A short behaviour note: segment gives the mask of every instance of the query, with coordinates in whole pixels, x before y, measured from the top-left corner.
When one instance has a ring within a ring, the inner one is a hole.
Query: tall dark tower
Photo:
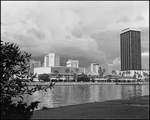
[[[141,70],[141,30],[128,28],[123,30],[122,30],[120,34],[120,42],[121,58],[121,71],[126,70]]]

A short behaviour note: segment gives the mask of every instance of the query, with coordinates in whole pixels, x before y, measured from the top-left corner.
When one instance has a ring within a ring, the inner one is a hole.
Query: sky
[[[15,43],[20,46],[21,50],[31,53],[34,60],[39,60],[44,61],[44,56],[50,53],[55,53],[60,55],[61,64],[65,66],[68,59],[72,59],[79,60],[79,67],[88,67],[92,63],[99,63],[100,65],[108,63],[113,63],[116,68],[120,69],[120,33],[123,29],[131,27],[141,29],[141,37],[142,59],[142,69],[149,69],[149,1],[84,1],[21,1],[1,1],[1,37],[2,41],[7,42],[11,42]]]

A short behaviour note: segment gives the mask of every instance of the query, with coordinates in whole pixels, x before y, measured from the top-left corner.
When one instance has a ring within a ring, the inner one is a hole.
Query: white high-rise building
[[[56,53],[50,53],[44,57],[44,67],[51,67],[49,66],[53,67],[56,66],[60,66],[60,56],[55,54]]]
[[[99,73],[98,72],[99,68],[99,64],[95,63],[91,63],[91,72]]]
[[[67,67],[74,67],[78,68],[79,61],[77,60],[73,60],[69,59],[67,62]]]

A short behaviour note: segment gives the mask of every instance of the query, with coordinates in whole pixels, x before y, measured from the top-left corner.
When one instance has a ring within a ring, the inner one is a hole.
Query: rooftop
[[[119,33],[121,34],[124,33],[128,31],[142,31],[140,29],[134,28],[127,28],[123,30]]]

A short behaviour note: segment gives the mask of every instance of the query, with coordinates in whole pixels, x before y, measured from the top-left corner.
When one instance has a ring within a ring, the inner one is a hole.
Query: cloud
[[[149,69],[149,51],[145,52],[143,52],[142,55],[142,68],[145,69]]]
[[[142,69],[149,69],[149,51],[147,52],[142,53],[142,57],[141,55],[142,61]],[[114,61],[113,59],[111,63],[113,64],[113,68],[119,70],[121,69],[121,63],[120,58],[115,58]]]
[[[142,15],[138,15],[136,18],[136,21],[145,20],[145,19]]]
[[[36,14],[32,14],[32,12],[27,14],[27,13],[24,14],[24,18],[28,18],[26,17],[31,15],[31,19],[25,22],[17,18],[15,22],[15,17],[14,20],[14,25],[11,20],[10,22],[11,26],[6,23],[8,22],[3,22],[7,24],[3,26],[3,29],[7,30],[5,34],[3,30],[3,37],[4,38],[9,34],[11,41],[18,44],[24,50],[32,53],[33,56],[45,55],[49,53],[49,52],[53,52],[62,56],[66,56],[67,59],[71,58],[75,56],[77,59],[82,58],[81,62],[85,60],[90,61],[98,62],[98,63],[102,62],[106,60],[105,55],[102,51],[100,51],[98,46],[95,40],[90,37],[89,35],[85,34],[78,35],[78,30],[81,30],[79,26],[81,25],[81,21],[78,15],[75,11],[71,10],[65,10],[61,11],[56,11],[56,15],[52,16],[55,18],[48,19],[51,21],[46,20],[47,24],[46,22],[47,27],[45,28],[39,27],[43,20],[43,24],[45,21],[45,19],[41,19],[40,23],[38,23]],[[20,32],[18,31],[23,30]],[[12,30],[14,31],[9,31]]]
[[[147,2],[97,2],[98,1],[90,2],[76,2],[78,1],[70,2],[61,2],[39,1],[37,2],[2,2],[2,12],[1,16],[2,20],[1,32],[2,40],[17,43],[22,49],[31,53],[33,57],[38,56],[43,56],[50,52],[54,52],[60,55],[64,64],[67,59],[71,58],[80,60],[81,66],[88,66],[92,62],[96,62],[101,64],[119,57],[120,51],[120,44],[119,31],[127,27],[128,27],[129,23],[134,25],[143,29],[142,36],[142,41],[149,41],[149,33],[148,29],[149,27],[147,15],[147,8],[148,10]],[[141,52],[147,51],[148,47],[146,42],[142,42],[143,47]],[[141,21],[136,22],[135,19],[139,14],[145,18]],[[117,23],[118,19],[121,22]]]
[[[37,38],[41,39],[45,37],[45,34],[41,31],[34,28],[31,29],[27,31],[28,34],[32,34],[36,36]]]
[[[125,17],[123,18],[122,18],[118,21],[116,22],[118,23],[122,22],[126,23],[130,22],[129,18]]]
[[[117,58],[113,60],[112,63],[115,64],[120,64],[120,58]]]

